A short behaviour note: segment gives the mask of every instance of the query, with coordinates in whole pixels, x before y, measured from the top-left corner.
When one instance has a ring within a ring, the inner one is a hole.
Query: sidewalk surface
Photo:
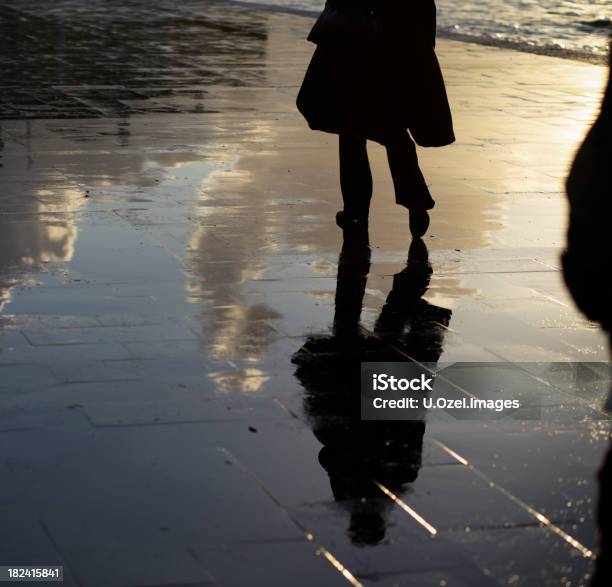
[[[483,361],[483,384],[519,388],[543,404],[537,420],[462,421],[448,414],[432,415],[410,449],[414,479],[398,488],[365,489],[358,462],[330,464],[330,435],[352,448],[345,418],[330,410],[316,359],[295,371],[294,353],[316,355],[332,325],[341,236],[332,219],[340,204],[335,137],[309,131],[293,104],[313,47],[303,40],[311,20],[201,0],[169,1],[0,0],[1,65],[0,137],[0,564],[64,564],[66,585],[99,586],[192,585],[261,585],[574,586],[587,584],[595,549],[596,470],[608,443],[608,420],[601,408],[610,385],[605,338],[576,312],[562,281],[559,265],[567,212],[562,183],[571,157],[596,111],[606,70],[602,67],[440,39],[439,52],[455,117],[457,144],[419,153],[437,203],[426,243],[434,273],[424,298],[429,307],[453,311],[447,326],[433,319],[424,335],[440,364]],[[361,317],[362,336],[407,359],[412,353],[380,336],[375,326],[391,288],[400,283],[410,244],[407,215],[395,205],[383,148],[370,146],[376,189],[370,232],[372,255]],[[359,278],[368,276],[366,257],[347,261]],[[461,367],[447,376],[462,385]],[[333,365],[338,348],[326,350]]]

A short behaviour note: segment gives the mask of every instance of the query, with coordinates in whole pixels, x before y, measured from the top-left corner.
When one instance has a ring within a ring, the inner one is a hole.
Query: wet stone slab
[[[0,30],[5,50],[3,58],[2,98],[0,102],[0,119],[29,119],[116,118],[141,113],[197,112],[201,113],[218,111],[218,105],[208,105],[207,88],[214,85],[239,86],[257,83],[262,80],[261,58],[265,50],[266,32],[264,18],[245,11],[211,2],[184,2],[179,6],[171,2],[158,2],[154,11],[148,2],[133,1],[89,2],[65,1],[41,12],[41,2],[1,3],[0,8]],[[227,44],[228,35],[234,40],[230,49]]]

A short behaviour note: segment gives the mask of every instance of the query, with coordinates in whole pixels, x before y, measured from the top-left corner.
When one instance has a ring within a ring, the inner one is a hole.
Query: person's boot
[[[430,224],[430,218],[427,209],[421,207],[409,209],[409,226],[411,234],[415,238],[421,238],[427,231]]]
[[[409,225],[411,234],[415,238],[421,238],[428,230],[430,223],[430,219],[428,211],[434,208],[435,203],[428,188],[423,181],[422,187],[416,189],[411,199],[411,204],[408,206],[409,210]]]
[[[336,223],[342,230],[352,232],[360,232],[367,231],[368,227],[368,220],[367,216],[357,215],[348,215],[345,210],[341,210],[336,213]]]

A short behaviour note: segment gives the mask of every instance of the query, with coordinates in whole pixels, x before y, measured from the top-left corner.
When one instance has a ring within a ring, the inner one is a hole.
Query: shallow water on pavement
[[[420,152],[424,170],[438,201],[424,246],[410,244],[406,216],[395,209],[383,149],[370,147],[376,184],[369,248],[359,241],[345,248],[332,219],[339,205],[335,137],[308,132],[292,103],[311,49],[302,39],[307,21],[208,5],[201,11],[161,13],[138,1],[116,14],[103,10],[70,19],[77,2],[55,3],[69,38],[81,38],[84,56],[104,58],[84,87],[57,84],[58,69],[77,80],[84,59],[65,53],[33,1],[23,4],[23,34],[37,30],[44,57],[24,64],[28,78],[5,78],[5,116],[0,125],[0,331],[1,463],[11,472],[2,488],[4,520],[12,562],[35,544],[40,559],[55,560],[57,547],[75,584],[154,584],[164,572],[168,582],[242,584],[246,568],[255,584],[270,585],[269,569],[279,584],[345,584],[339,562],[362,584],[435,584],[452,579],[471,585],[490,585],[492,579],[520,584],[559,585],[560,573],[578,583],[590,572],[590,558],[570,541],[594,550],[595,468],[607,446],[608,426],[601,406],[609,388],[605,339],[574,308],[562,282],[557,256],[563,243],[566,210],[562,184],[567,164],[596,107],[604,75],[602,68],[464,45],[442,41],[440,48],[460,138],[452,148]],[[357,357],[396,357],[437,361],[451,384],[466,386],[466,372],[457,362],[483,362],[482,393],[494,381],[543,402],[539,418],[467,422],[442,413],[420,426],[380,433],[355,425],[341,392],[354,389],[354,371],[341,368]],[[372,462],[390,465],[377,479],[396,500],[371,483]],[[64,97],[45,112],[45,92],[51,89]],[[143,24],[127,33],[121,26],[133,18]],[[120,57],[147,46],[133,62]]]

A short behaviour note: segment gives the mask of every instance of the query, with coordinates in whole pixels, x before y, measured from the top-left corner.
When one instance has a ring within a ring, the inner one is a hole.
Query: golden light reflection
[[[0,233],[0,276],[6,276],[0,282],[0,308],[1,312],[12,300],[11,288],[25,286],[30,278],[26,273],[35,273],[44,271],[43,263],[69,262],[74,256],[78,232],[74,213],[80,209],[84,200],[83,192],[77,188],[65,189],[49,190],[36,189],[30,194],[20,192],[20,201],[28,204],[30,208],[25,211],[26,217],[20,216],[13,220],[10,215],[4,217]]]
[[[313,534],[311,533],[306,533],[306,539],[317,544],[317,554],[324,556],[329,563],[354,587],[363,587],[363,585],[331,552],[321,545],[317,543]]]
[[[491,488],[495,489],[533,517],[543,527],[554,533],[579,552],[583,557],[595,560],[596,554],[554,523],[547,517],[510,492],[500,485],[496,483],[486,475],[477,469],[466,459],[441,442],[433,439],[434,443],[460,463],[469,468],[472,472],[485,481]]]
[[[256,368],[247,368],[242,370],[209,373],[208,377],[214,383],[217,390],[227,393],[233,392],[254,393],[258,392],[262,387],[271,377],[263,371]]]
[[[375,480],[375,485],[397,505],[410,516],[419,524],[429,532],[432,537],[435,537],[437,533],[437,529],[434,527],[412,508],[406,504],[403,500],[389,489]]]
[[[264,198],[254,187],[256,170],[242,164],[244,153],[253,151],[253,144],[274,143],[276,130],[269,121],[250,120],[236,141],[232,142],[222,133],[219,142],[209,142],[206,150],[217,166],[198,182],[200,207],[196,208],[199,222],[191,236],[189,246],[191,254],[186,264],[186,272],[192,278],[186,285],[189,300],[197,304],[210,303],[217,309],[213,313],[202,311],[202,352],[211,359],[235,364],[236,368],[227,372],[216,372],[209,375],[221,392],[257,393],[269,379],[267,373],[258,367],[269,346],[279,334],[270,326],[270,322],[280,318],[280,314],[263,302],[258,301],[258,295],[246,296],[241,291],[244,285],[262,279],[268,268],[265,258],[278,252],[264,206],[252,207],[252,198]],[[265,239],[265,254],[260,254],[256,243]],[[261,161],[266,158],[265,151],[255,150]],[[208,205],[209,202],[225,202],[227,205]],[[221,116],[217,126],[221,129],[225,126]]]

